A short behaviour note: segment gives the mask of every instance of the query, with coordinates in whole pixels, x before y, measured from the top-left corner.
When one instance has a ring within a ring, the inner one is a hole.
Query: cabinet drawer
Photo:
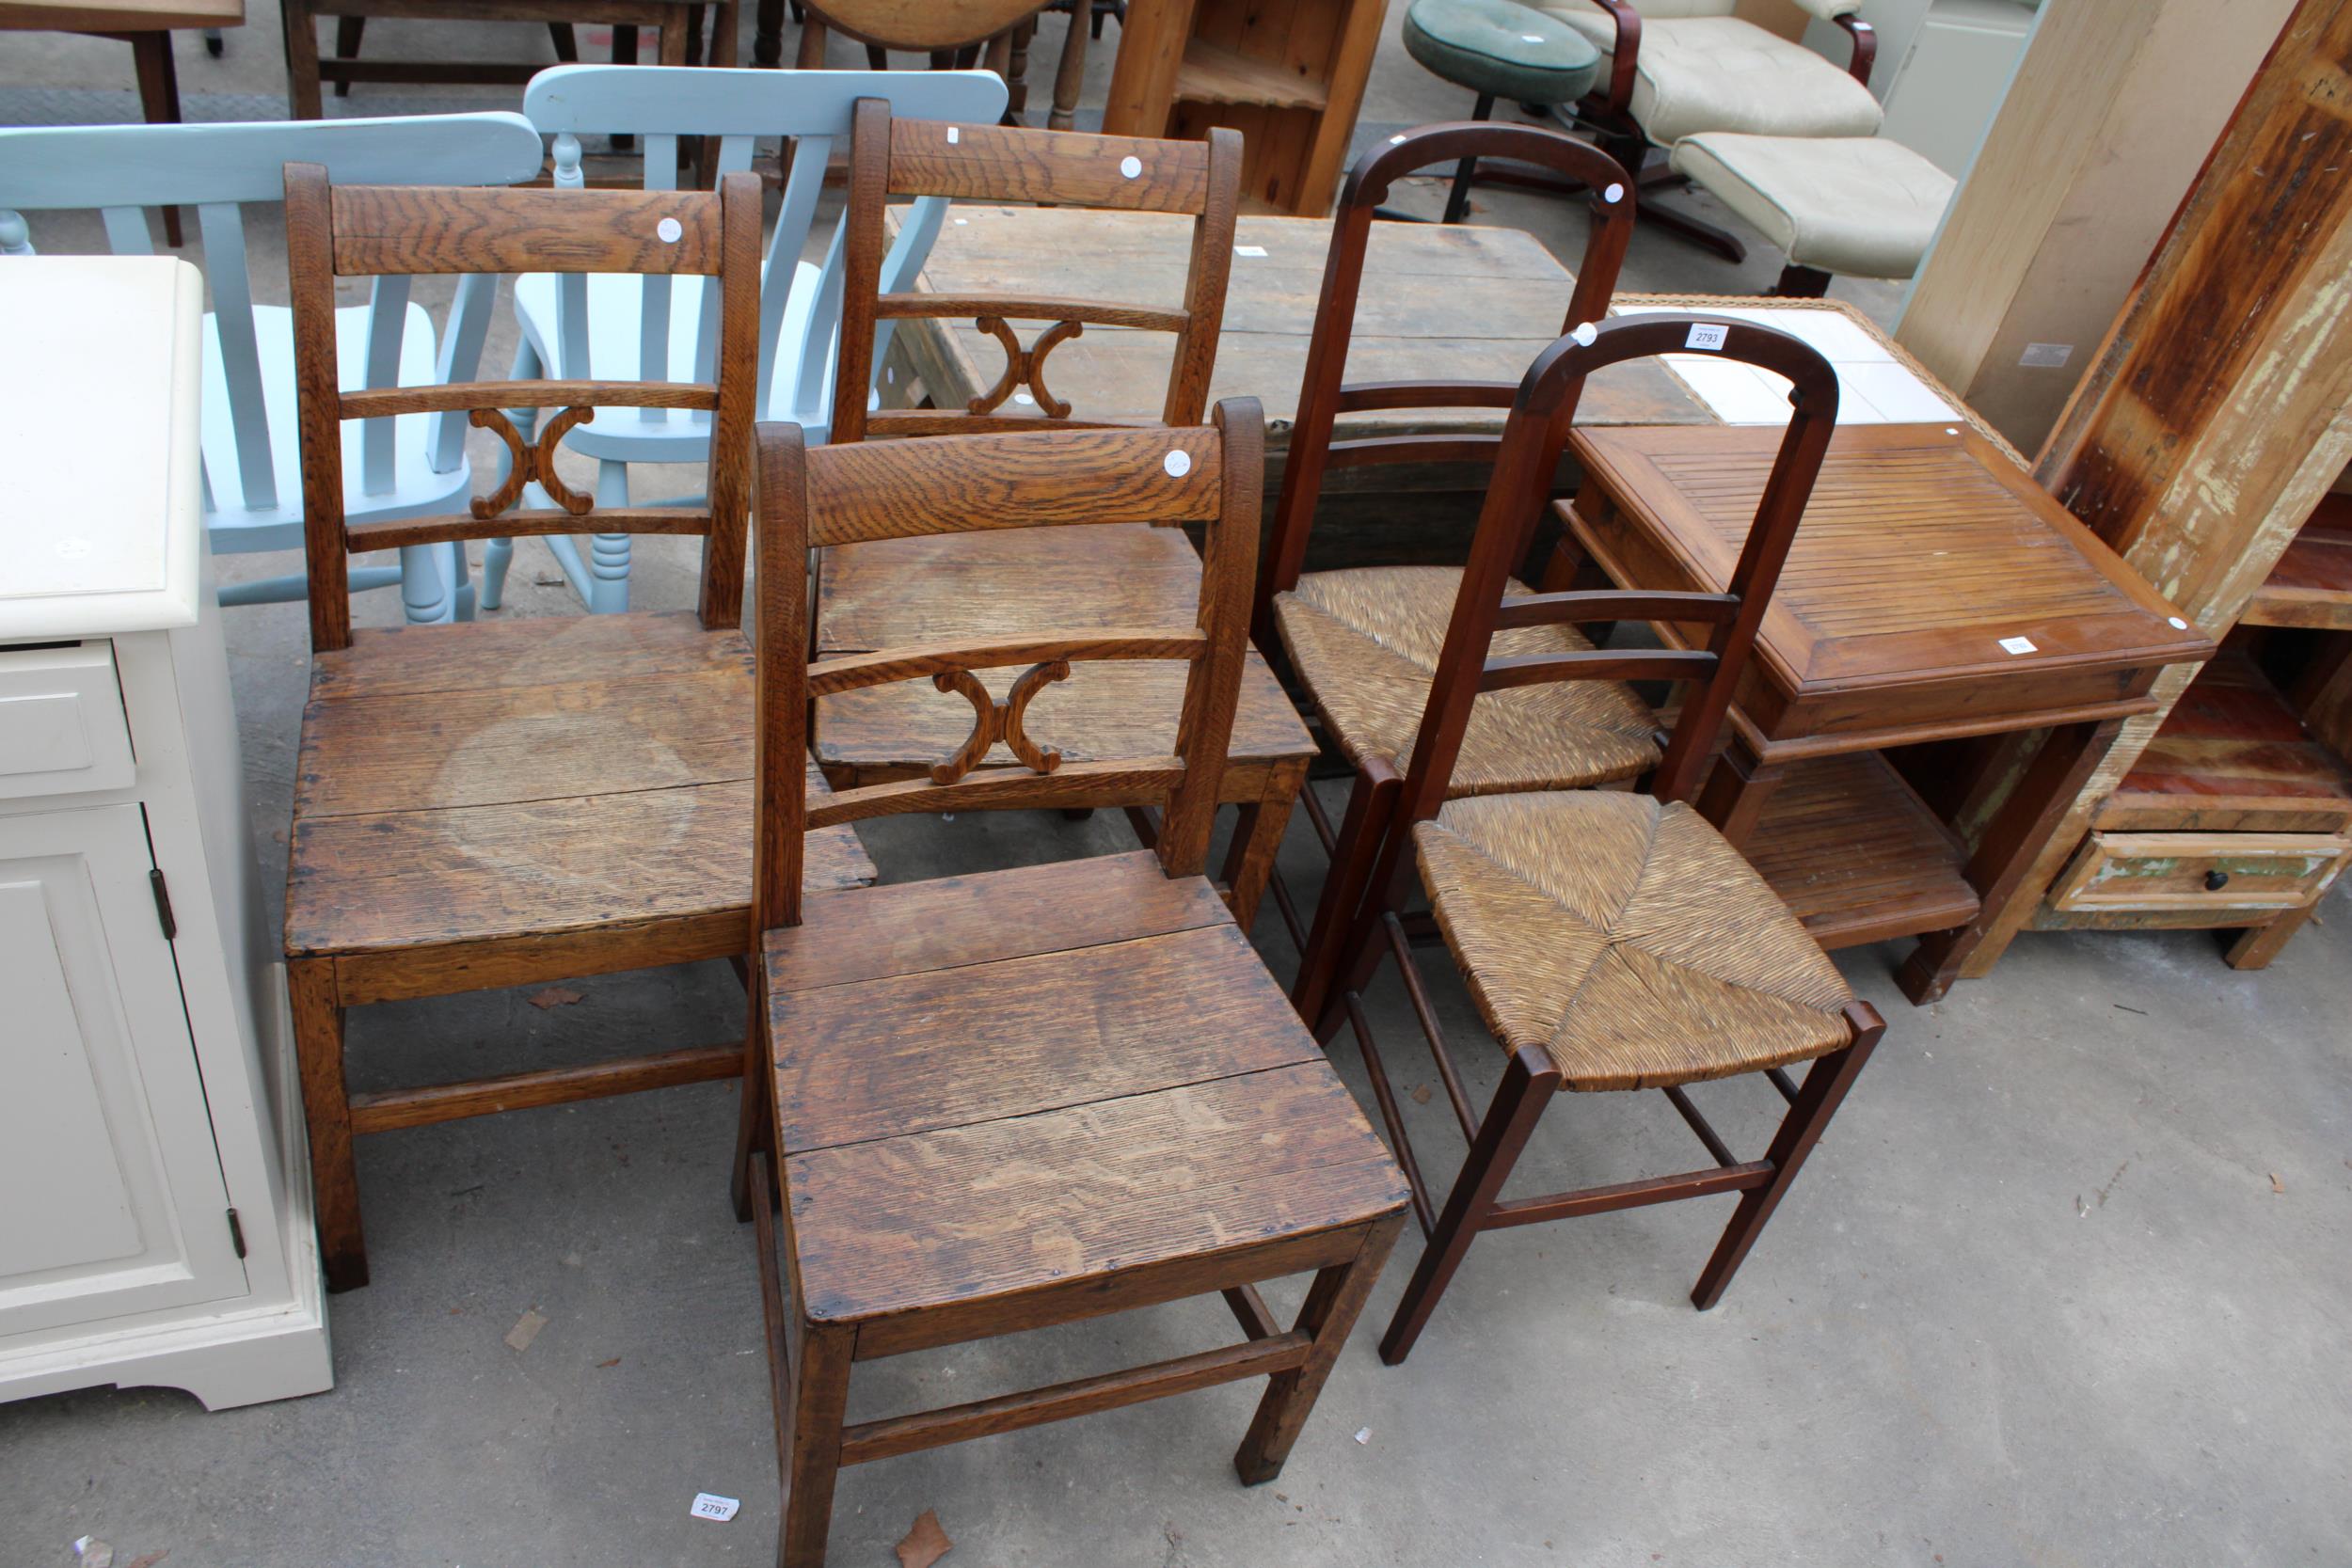
[[[110,641],[94,641],[28,648],[0,648],[0,799],[121,788],[134,782],[133,752]]]
[[[2352,853],[2352,839],[2320,834],[2096,832],[2060,879],[2049,901],[2057,911],[2278,911],[2302,908],[2324,895]]]

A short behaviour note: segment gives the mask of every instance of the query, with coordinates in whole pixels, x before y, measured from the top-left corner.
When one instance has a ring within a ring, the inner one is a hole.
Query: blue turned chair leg
[[[593,613],[616,613],[628,610],[631,536],[626,533],[595,534],[591,540],[586,584],[588,608]],[[599,461],[596,503],[600,510],[626,509],[628,503],[628,471],[627,463],[606,459]]]
[[[401,548],[401,582],[405,620],[412,625],[446,622],[455,619],[455,595],[447,566],[447,546],[428,545]]]
[[[1458,163],[1441,222],[1447,224],[1458,223],[1466,216],[1478,159],[1467,156]],[[1483,122],[1489,119],[1495,101],[1493,95],[1482,92],[1478,97],[1470,119]]]
[[[495,610],[501,608],[504,585],[516,547],[511,537],[494,537],[485,545],[483,579],[478,601],[482,609]],[[544,373],[541,362],[527,337],[518,341],[510,380],[521,381],[540,379]],[[537,409],[508,410],[509,417],[527,445],[532,440],[537,421]],[[501,482],[511,468],[512,458],[501,443]]]

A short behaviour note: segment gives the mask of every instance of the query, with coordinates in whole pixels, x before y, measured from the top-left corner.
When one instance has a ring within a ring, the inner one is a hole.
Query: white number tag
[[[718,1522],[726,1522],[735,1517],[740,1506],[739,1499],[700,1492],[695,1497],[690,1511],[691,1517]]]
[[[1728,329],[1724,325],[1701,323],[1691,325],[1686,341],[1686,348],[1719,352],[1724,347]]]

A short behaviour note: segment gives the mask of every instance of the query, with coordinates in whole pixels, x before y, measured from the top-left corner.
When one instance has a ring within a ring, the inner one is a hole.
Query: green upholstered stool
[[[1413,0],[1404,20],[1403,36],[1407,54],[1434,73],[1478,94],[1472,119],[1487,119],[1498,97],[1542,107],[1574,103],[1590,90],[1599,71],[1600,53],[1583,35],[1560,19],[1513,0]],[[1442,222],[1458,222],[1465,214],[1477,159],[1459,163]]]

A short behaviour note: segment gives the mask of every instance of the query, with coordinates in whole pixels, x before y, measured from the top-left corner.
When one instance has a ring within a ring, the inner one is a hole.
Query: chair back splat
[[[707,627],[740,622],[758,301],[759,181],[746,172],[723,176],[718,192],[494,190],[331,186],[325,167],[294,163],[285,171],[302,426],[313,652],[349,647],[352,632],[345,586],[348,554],[446,541],[578,531],[692,533],[706,536],[699,611]],[[337,277],[524,272],[536,268],[576,273],[656,273],[716,277],[721,304],[713,382],[686,383],[572,380],[483,382],[356,392],[338,390],[333,290]],[[461,412],[505,441],[512,465],[496,493],[472,499],[469,515],[345,523],[339,431],[342,420],[414,412]],[[595,417],[596,406],[707,409],[714,416],[704,508],[602,508],[556,476],[554,455],[565,431]],[[528,445],[502,409],[512,406],[563,408]],[[511,511],[533,482],[556,506]]]
[[[1632,182],[1619,164],[1588,142],[1542,127],[1466,121],[1428,126],[1406,134],[1362,156],[1352,167],[1340,196],[1274,521],[1268,561],[1253,600],[1252,633],[1270,657],[1279,646],[1269,610],[1276,595],[1297,588],[1325,474],[1331,468],[1400,462],[1492,461],[1501,447],[1500,436],[1406,436],[1332,442],[1338,415],[1379,410],[1444,407],[1512,407],[1518,389],[1501,382],[1343,383],[1373,221],[1396,181],[1426,167],[1470,158],[1502,158],[1543,167],[1590,187],[1590,228],[1561,331],[1604,319],[1629,241],[1636,205]],[[1572,392],[1564,403],[1562,436],[1576,402]]]
[[[1178,142],[893,119],[889,103],[874,99],[858,104],[853,134],[841,343],[834,385],[833,439],[1035,429],[1047,422],[1061,429],[1100,428],[1048,391],[1043,372],[1050,350],[1091,325],[1173,334],[1175,348],[1161,423],[1178,427],[1200,422],[1216,357],[1238,198],[1242,141],[1232,129],[1213,129],[1205,142]],[[902,291],[884,281],[882,218],[885,199],[893,195],[996,201],[1022,201],[1189,214],[1195,219],[1184,300],[1175,308],[1034,296],[947,295]],[[967,317],[1004,345],[1008,364],[996,386],[963,410],[866,410],[864,388],[871,385],[879,338],[896,320]],[[1025,349],[1009,322],[1041,321],[1053,324]],[[1008,400],[1036,404],[1036,414],[1005,412]]]
[[[1169,876],[1198,875],[1204,864],[1246,647],[1245,618],[1255,553],[1263,462],[1263,421],[1254,400],[1225,401],[1208,428],[1041,431],[805,449],[797,426],[760,427],[759,817],[755,915],[759,930],[797,924],[803,832],[810,829],[904,812],[1016,807],[1164,806],[1156,851]],[[1063,632],[1047,629],[978,646],[918,645],[808,661],[807,548],[875,540],[1010,527],[1070,527],[1135,522],[1200,524],[1205,531],[1202,588],[1191,625]],[[847,789],[811,809],[803,796],[808,704],[816,698],[922,676],[974,702],[977,721],[968,740],[922,779]],[[1024,729],[1029,699],[1079,660],[1184,659],[1190,666],[1171,755],[1070,762]],[[1006,698],[992,699],[974,672],[1026,666]],[[997,742],[1011,750],[1019,767],[983,766]]]

